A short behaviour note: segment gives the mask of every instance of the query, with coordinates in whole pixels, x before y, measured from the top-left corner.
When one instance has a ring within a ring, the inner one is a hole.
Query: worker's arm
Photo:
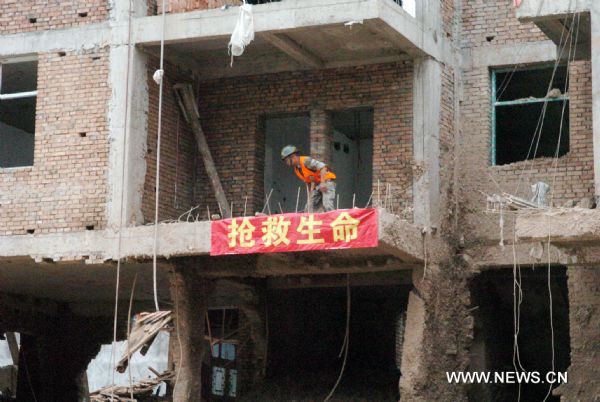
[[[327,180],[326,181],[326,176],[328,172],[328,170],[326,166],[324,166],[320,171],[320,181],[321,183],[325,183]],[[327,187],[322,185],[319,187],[323,190],[321,191],[327,191]]]

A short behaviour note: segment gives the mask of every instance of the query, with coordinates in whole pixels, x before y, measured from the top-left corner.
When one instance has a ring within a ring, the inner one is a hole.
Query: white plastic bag
[[[243,53],[245,48],[254,38],[254,31],[253,20],[252,5],[244,3],[240,8],[239,17],[228,46],[229,52],[232,56],[231,65],[233,64],[233,56],[241,56]]]

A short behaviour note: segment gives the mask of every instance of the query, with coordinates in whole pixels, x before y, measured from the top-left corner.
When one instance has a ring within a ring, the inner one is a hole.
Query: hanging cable
[[[543,104],[542,110],[533,136],[530,145],[525,161],[518,175],[519,180],[518,180],[514,194],[517,195],[523,180],[525,169],[533,167],[537,153],[544,125],[544,122],[548,104],[548,99],[546,99]],[[563,58],[563,55],[570,37],[572,36],[571,31],[566,28],[564,23],[559,41],[557,58],[554,64],[553,69],[546,93],[551,91],[555,76],[560,62]],[[531,153],[532,147],[534,149],[533,156]],[[567,34],[565,38],[565,31],[567,31]],[[575,15],[573,19],[574,22]]]
[[[111,385],[115,384],[116,353],[117,331],[118,305],[119,299],[120,276],[122,245],[123,214],[124,206],[124,197],[126,186],[126,177],[127,155],[126,149],[129,130],[129,106],[130,84],[132,49],[132,15],[133,9],[132,0],[129,1],[128,20],[127,60],[126,62],[125,93],[124,118],[124,123],[122,147],[123,151],[121,161],[122,165],[121,180],[122,185],[121,189],[120,200],[118,230],[117,253],[117,260],[115,292],[114,318],[113,325],[113,340],[111,350]],[[111,387],[110,401],[114,401],[114,387]]]
[[[548,259],[547,264],[547,282],[549,302],[549,312],[551,339],[551,371],[555,373],[555,337],[553,319],[553,299],[551,281],[551,257],[550,253],[551,241],[551,236],[549,232],[547,243],[547,255]],[[572,38],[569,54],[569,58],[567,60],[567,77],[565,81],[565,94],[567,90],[570,73],[570,68],[571,62],[575,60],[576,55],[580,18],[579,13],[577,23],[576,25],[573,17],[573,22],[571,25],[571,29],[575,28],[575,39]],[[559,129],[559,135],[553,163],[553,173],[552,188],[554,187],[558,168],[558,157],[564,120],[564,116],[566,109],[566,100],[563,104],[561,116],[561,121]],[[551,393],[554,385],[551,383],[545,396],[543,402],[547,400]],[[551,193],[551,205],[554,198],[554,192]]]
[[[159,87],[158,114],[157,133],[156,166],[155,189],[155,205],[154,228],[153,257],[153,289],[155,308],[159,312],[158,294],[157,289],[157,258],[159,206],[160,176],[161,133],[162,125],[162,109],[164,74],[164,45],[166,18],[165,7],[165,0],[162,0],[162,30],[160,46],[160,63],[159,70],[156,71],[153,78],[158,83]]]
[[[326,402],[330,400],[338,386],[341,380],[344,373],[347,360],[348,353],[349,347],[349,331],[350,325],[351,303],[351,293],[349,275],[348,273],[346,276],[346,296],[347,301],[346,322],[345,334],[342,349],[339,354],[340,358],[343,350],[344,357],[343,355],[343,361],[340,373],[335,384],[330,392],[324,400]]]

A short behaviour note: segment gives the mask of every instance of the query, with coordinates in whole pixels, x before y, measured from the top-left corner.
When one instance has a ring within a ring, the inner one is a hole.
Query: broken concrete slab
[[[600,212],[595,210],[576,207],[569,209],[559,209],[542,212],[525,213],[517,215],[516,226],[516,235],[520,240],[535,241],[550,241],[555,244],[591,242],[600,242]]]

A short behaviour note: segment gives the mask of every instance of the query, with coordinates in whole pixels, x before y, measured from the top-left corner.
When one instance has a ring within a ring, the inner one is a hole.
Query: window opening
[[[237,365],[239,342],[239,309],[232,307],[227,307],[223,308],[209,308],[206,315],[205,324],[206,331],[205,338],[210,344],[211,355],[210,358],[210,379],[204,378],[210,381],[210,400],[230,400],[237,396],[237,380],[238,374]]]
[[[37,61],[26,61],[0,64],[0,167],[10,167],[29,166],[33,165],[36,104],[37,88]]]
[[[559,66],[552,78],[554,66],[517,71],[512,70],[492,70],[492,132],[491,159],[492,165],[501,165],[543,157],[555,157],[557,145],[559,158],[569,152],[569,107],[567,66]]]

